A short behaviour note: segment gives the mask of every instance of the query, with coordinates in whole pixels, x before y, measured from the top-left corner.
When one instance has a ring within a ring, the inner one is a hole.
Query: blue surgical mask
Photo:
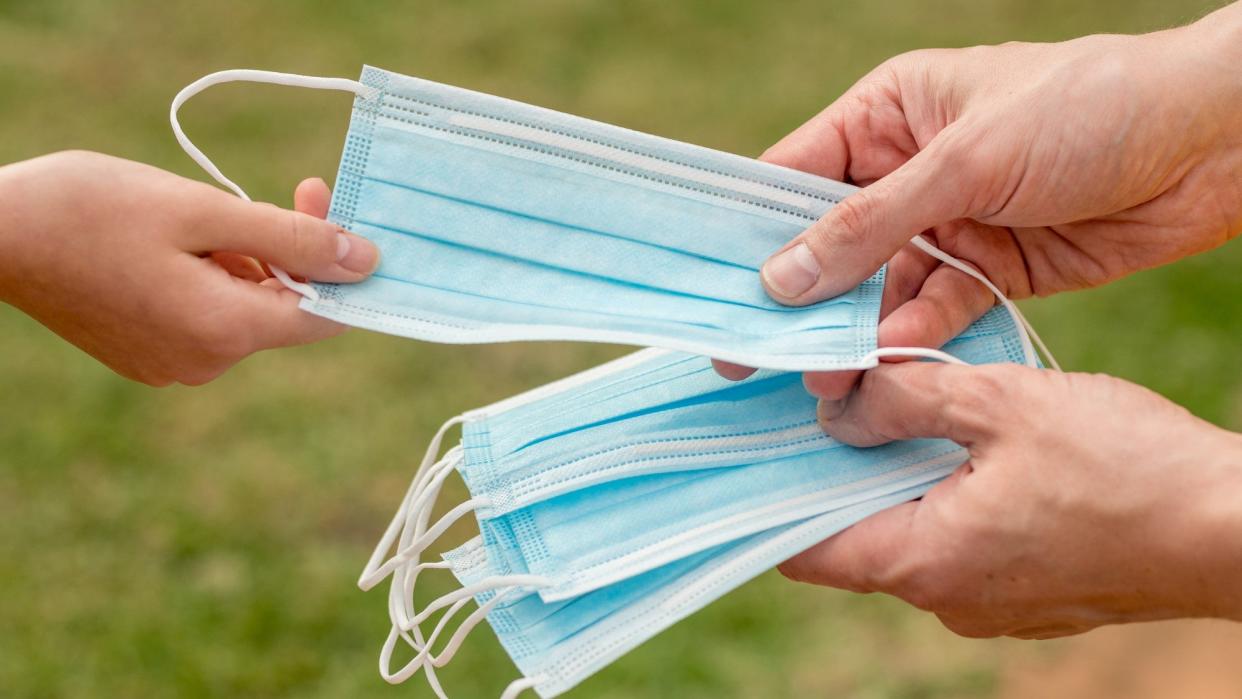
[[[744,537],[686,557],[581,596],[546,603],[537,593],[540,583],[498,589],[494,581],[514,577],[514,572],[504,567],[496,567],[479,537],[444,554],[444,563],[435,566],[450,569],[462,585],[461,591],[438,604],[450,609],[472,596],[480,609],[464,621],[438,655],[429,649],[444,636],[445,625],[426,643],[411,644],[414,658],[395,671],[389,670],[403,635],[395,624],[381,652],[381,670],[390,681],[403,681],[434,659],[438,666],[450,661],[471,629],[485,618],[523,676],[510,685],[503,697],[513,697],[529,687],[545,698],[560,695],[647,640],[771,567],[880,510],[922,496],[933,484],[927,483]]]
[[[245,197],[183,134],[175,113],[187,99],[212,84],[241,80],[350,91],[356,96],[329,217],[374,242],[382,252],[381,265],[370,280],[348,285],[299,283],[277,270],[280,279],[304,296],[303,309],[351,325],[434,342],[469,343],[526,340],[575,340],[653,346],[715,357],[744,365],[786,370],[867,369],[894,349],[876,350],[876,331],[885,270],[842,295],[807,307],[785,307],[767,296],[757,274],[764,260],[857,188],[806,173],[454,87],[366,67],[360,81],[303,77],[262,71],[227,71],[207,76],[183,90],[173,102],[173,127],[182,145],[215,178]],[[915,244],[994,288],[976,271],[916,238]],[[1023,332],[1028,362],[1035,356]]]
[[[966,460],[965,452],[947,440],[915,440],[866,449],[849,448],[821,434],[814,423],[814,404],[791,374],[766,373],[734,385],[710,373],[706,360],[676,353],[647,351],[465,415],[464,443],[420,474],[362,577],[368,587],[394,571],[389,603],[395,629],[385,648],[385,669],[399,640],[441,608],[460,609],[475,593],[485,593],[484,606],[470,617],[476,622],[511,603],[548,610],[570,600],[604,600],[621,590],[646,589],[631,581],[727,550],[741,542],[830,512],[860,512],[895,495],[926,489]],[[457,519],[473,512],[479,521],[488,577],[419,611],[412,602],[422,552]],[[944,348],[960,360],[978,363],[1019,360],[1023,355],[1015,326],[1002,309],[995,309]],[[446,476],[461,472],[473,497],[433,524],[428,515]],[[560,632],[543,626],[529,631],[533,638],[503,639],[507,648],[543,642]],[[431,650],[398,671],[383,670],[390,679],[403,679],[430,661]],[[611,450],[629,455],[584,469],[575,464]],[[518,492],[509,480],[484,475],[490,467],[535,484]],[[571,684],[583,677],[568,669],[562,680]],[[737,583],[764,569],[741,569]],[[561,648],[546,656],[559,668]],[[648,636],[663,627],[640,622]],[[502,455],[489,450],[493,444],[507,444]],[[414,647],[424,649],[427,643],[406,636]],[[399,553],[382,562],[394,542]],[[785,558],[801,549],[780,549]],[[438,451],[442,430],[429,453]],[[774,438],[753,442],[758,433]],[[651,466],[667,458],[672,465]],[[582,623],[571,615],[565,623]]]
[[[428,481],[437,489],[454,470],[462,475],[472,496],[436,525],[439,531],[472,512],[485,525],[485,532],[529,573],[552,579],[539,593],[547,601],[575,596],[729,540],[943,477],[965,460],[965,451],[948,440],[909,440],[866,449],[853,448],[824,435],[815,420],[815,400],[803,390],[798,374],[763,372],[737,383],[716,376],[706,359],[676,353],[659,352],[614,364],[614,370],[531,400],[471,412],[464,417],[462,446]],[[1004,312],[996,308],[944,349],[962,361],[983,363],[1021,359],[1016,330]],[[429,535],[363,577],[364,587],[375,583],[435,540]],[[412,509],[430,508],[435,499],[427,489]]]

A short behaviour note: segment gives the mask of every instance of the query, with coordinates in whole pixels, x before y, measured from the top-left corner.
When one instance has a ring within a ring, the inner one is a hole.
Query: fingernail
[[[836,400],[820,399],[817,405],[817,418],[820,423],[829,422],[839,417],[844,412],[845,400]]]
[[[818,261],[805,243],[801,243],[768,259],[761,269],[761,274],[769,289],[786,298],[797,297],[812,287],[818,279],[821,271]]]
[[[370,274],[378,267],[379,259],[379,252],[375,245],[364,238],[346,233],[338,233],[337,246],[337,263],[344,269],[361,274]]]

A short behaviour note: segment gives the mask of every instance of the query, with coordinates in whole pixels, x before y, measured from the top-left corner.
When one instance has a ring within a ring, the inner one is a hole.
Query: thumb
[[[844,293],[869,277],[916,235],[939,224],[968,215],[972,194],[965,175],[965,149],[959,145],[950,128],[941,133],[916,155],[891,173],[842,201],[765,263],[760,273],[765,287],[776,300],[791,305],[806,305]]]
[[[357,282],[368,276],[378,266],[379,252],[373,243],[334,224],[307,214],[284,209],[271,205],[248,202],[225,196],[211,210],[211,214],[196,220],[188,242],[195,252],[231,252],[252,257],[281,268],[294,275],[317,281],[336,282]]]
[[[921,438],[946,438],[970,448],[996,436],[1019,399],[1029,400],[1033,387],[1031,380],[1039,375],[1039,370],[1012,364],[994,364],[970,367],[917,361],[883,364],[866,372],[857,390],[843,401],[821,401],[818,416],[824,431],[836,440],[855,446],[873,446],[891,441]]]
[[[952,498],[971,468],[969,463],[962,465],[944,480],[932,487],[921,499],[904,503],[878,512],[779,565],[780,572],[792,580],[860,592],[880,592],[899,594],[907,581],[910,560],[930,550],[929,536],[934,534],[934,528],[930,526],[928,505],[935,505]]]

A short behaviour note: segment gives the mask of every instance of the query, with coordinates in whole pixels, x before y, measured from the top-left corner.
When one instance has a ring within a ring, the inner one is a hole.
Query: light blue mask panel
[[[475,510],[494,564],[549,577],[556,583],[539,591],[545,600],[561,599],[609,584],[738,537],[941,478],[965,460],[965,452],[948,440],[910,440],[861,450],[825,437],[814,420],[815,400],[804,391],[796,374],[776,374],[735,384],[712,375],[705,359],[688,360],[673,355],[658,358],[560,395],[480,420],[498,427],[515,420],[499,431],[520,433],[526,420],[553,425],[541,408],[577,403],[580,395],[606,396],[614,417],[554,410],[555,431],[501,458],[489,458],[476,422],[466,423],[463,473],[471,493],[489,502]],[[998,308],[944,348],[961,359],[978,364],[1020,359],[1022,350],[1009,317]]]
[[[842,296],[805,308],[784,307],[768,298],[757,275],[764,260],[855,188],[815,176],[512,101],[367,67],[360,81],[375,91],[356,100],[330,213],[331,219],[377,243],[384,257],[374,278],[354,285],[316,284],[320,299],[304,301],[303,308],[349,324],[438,342],[486,342],[541,339],[588,340],[666,347],[777,369],[819,369],[870,366],[884,271]]]
[[[550,339],[638,344],[702,354],[749,366],[794,371],[872,368],[883,356],[946,357],[926,348],[876,348],[876,330],[884,270],[841,296],[799,309],[775,304],[760,287],[758,270],[765,259],[858,188],[797,171],[487,95],[367,67],[360,81],[243,69],[215,72],[187,85],[173,100],[169,118],[179,144],[211,177],[246,200],[249,196],[188,139],[177,116],[186,101],[214,84],[243,81],[352,92],[356,97],[329,218],[374,239],[383,252],[380,269],[370,280],[352,285],[307,284],[274,267],[270,270],[281,283],[305,297],[300,307],[343,323],[438,342],[493,342]],[[910,245],[984,284],[1017,320],[1020,311],[980,271],[916,236]],[[1035,344],[1056,364],[1025,320],[1022,340],[1025,364],[1036,364]]]
[[[487,621],[523,676],[542,698],[560,695],[642,643],[750,579],[803,550],[878,511],[923,495],[931,484],[925,484],[852,506],[743,537],[603,588],[570,599],[546,602],[530,590],[509,596],[487,614]],[[443,555],[463,586],[520,571],[494,566],[479,538]],[[486,592],[475,596],[480,605],[486,604],[496,593]]]
[[[815,400],[803,390],[798,374],[764,371],[738,383],[719,378],[705,359],[670,353],[649,360],[627,370],[495,415],[486,415],[467,421],[463,429],[464,464],[460,470],[472,493],[486,495],[489,503],[478,510],[479,517],[497,516],[534,502],[618,478],[696,468],[736,465],[740,457],[756,461],[800,454],[832,446],[815,424]],[[988,313],[944,349],[971,363],[1011,361],[1022,353],[1011,319],[999,308]]]
[[[541,498],[554,491],[547,479],[554,479],[561,490],[573,489],[581,478],[606,480],[608,472],[603,466],[642,452],[650,469],[659,470],[657,446],[695,440],[708,449],[708,440],[738,438],[737,425],[745,422],[747,435],[770,434],[793,427],[814,425],[814,399],[798,388],[801,380],[797,374],[761,370],[740,383],[721,379],[703,358],[676,353],[662,353],[617,373],[606,374],[586,383],[510,408],[497,415],[482,413],[465,422],[462,443],[467,456],[462,471],[473,492],[487,493],[494,503],[483,511],[484,516],[522,505],[524,492],[536,491]],[[1004,362],[1021,356],[1021,344],[1012,320],[998,307],[979,319],[944,349],[972,363]],[[563,462],[577,458],[573,471],[591,471],[572,478]]]

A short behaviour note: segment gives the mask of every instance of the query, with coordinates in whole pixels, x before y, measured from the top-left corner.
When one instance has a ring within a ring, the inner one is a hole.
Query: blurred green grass
[[[374,660],[386,629],[383,593],[360,594],[353,583],[432,431],[445,417],[622,354],[623,348],[566,345],[436,346],[357,332],[318,346],[256,356],[208,387],[153,390],[122,381],[7,306],[0,311],[0,697],[248,697],[431,696],[420,680],[394,689],[377,678]],[[753,155],[813,114],[879,61],[903,50],[1011,40],[1054,40],[1097,31],[1143,31],[1194,20],[1215,3],[1107,0],[1103,2],[684,2],[470,1],[455,3],[41,1],[0,0],[0,164],[68,147],[101,150],[202,178],[168,133],[167,104],[178,88],[209,71],[240,66],[353,77],[363,62],[527,101],[717,148]],[[996,693],[998,669],[1016,644],[955,639],[928,617],[891,600],[793,586],[771,572],[657,638],[587,682],[574,696],[739,696],[984,697]],[[1220,425],[1242,428],[1242,381],[1236,350],[1242,307],[1242,246],[1234,246],[1101,289],[1024,305],[1067,368],[1112,373],[1148,385]],[[228,86],[204,94],[184,111],[185,127],[225,170],[260,198],[286,204],[299,177],[334,173],[350,107],[346,96],[268,87]],[[454,696],[495,696],[515,671],[487,632],[480,632],[442,675]]]

